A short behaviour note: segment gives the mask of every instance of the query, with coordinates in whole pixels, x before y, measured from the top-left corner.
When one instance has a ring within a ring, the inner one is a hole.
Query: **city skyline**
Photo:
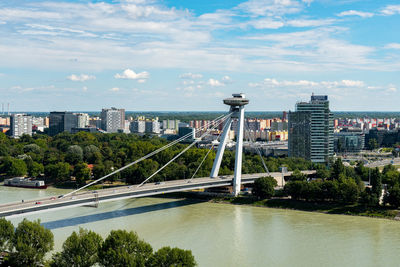
[[[393,1],[275,0],[228,1],[189,3],[169,0],[161,1],[128,0],[122,1],[26,1],[0,2],[0,33],[7,37],[0,46],[0,86],[1,102],[10,103],[10,111],[95,110],[112,106],[123,107],[127,110],[160,111],[224,111],[222,99],[234,92],[243,92],[252,101],[247,110],[252,111],[293,110],[296,101],[306,101],[311,93],[329,95],[332,110],[351,111],[398,111],[400,79],[399,75],[400,39],[393,32],[399,23],[400,5]]]

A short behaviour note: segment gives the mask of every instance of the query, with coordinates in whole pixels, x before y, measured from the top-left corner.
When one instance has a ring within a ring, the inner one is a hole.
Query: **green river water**
[[[82,227],[98,232],[104,237],[113,229],[133,230],[156,249],[165,246],[175,246],[186,249],[191,249],[200,266],[375,266],[400,266],[400,222],[382,219],[336,215],[330,215],[297,211],[192,201],[181,199],[151,198],[140,198],[100,204],[98,208],[88,207],[70,208],[26,216],[29,220],[40,219],[44,226],[52,230],[55,237],[55,250],[60,250],[63,242],[72,232]],[[0,186],[0,203],[62,194],[68,191],[59,189],[40,190],[12,188]],[[10,218],[16,226],[22,217]]]

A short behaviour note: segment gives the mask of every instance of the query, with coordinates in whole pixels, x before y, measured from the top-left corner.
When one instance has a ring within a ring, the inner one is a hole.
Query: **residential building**
[[[119,131],[117,130],[123,130],[125,127],[125,109],[118,109],[113,107],[110,109],[102,109],[101,116],[101,128],[107,132],[110,133],[115,133]]]
[[[143,120],[135,120],[137,121],[132,121],[130,124],[130,131],[133,133],[144,133],[146,128],[146,122]]]
[[[84,128],[88,126],[89,126],[89,115],[86,113],[78,113],[74,114],[77,116],[77,128]]]
[[[334,145],[333,136],[333,116],[329,108],[328,96],[312,95],[310,102],[301,102],[297,103],[295,112],[289,112],[289,123],[288,127],[289,133],[288,151],[289,157],[301,157],[316,163],[323,163],[327,164],[329,162],[329,158],[333,156],[333,149]]]
[[[179,127],[180,120],[163,120],[163,127],[164,131],[166,129],[172,129],[176,131],[178,131]]]
[[[32,117],[26,114],[13,114],[11,115],[10,124],[10,135],[15,138],[20,138],[23,134],[32,135]]]
[[[148,133],[159,134],[160,132],[160,124],[158,120],[153,120],[155,121],[145,121],[145,132]]]

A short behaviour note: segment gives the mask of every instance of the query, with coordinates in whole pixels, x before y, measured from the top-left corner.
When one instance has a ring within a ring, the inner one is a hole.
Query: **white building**
[[[123,130],[125,127],[125,109],[117,109],[113,107],[114,108],[108,109],[102,109],[101,116],[101,123],[102,129],[109,133],[115,133],[119,131],[117,130]]]
[[[78,113],[74,114],[77,116],[77,128],[84,128],[88,126],[89,126],[89,115],[86,113]]]
[[[18,138],[24,134],[31,135],[32,135],[32,117],[28,115],[24,114],[13,114],[11,115],[10,126],[11,136],[15,138]]]

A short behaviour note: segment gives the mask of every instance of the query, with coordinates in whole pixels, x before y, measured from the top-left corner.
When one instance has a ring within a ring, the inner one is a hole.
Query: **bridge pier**
[[[237,133],[236,140],[235,162],[233,184],[233,192],[236,197],[240,193],[242,169],[242,162],[243,142],[244,120],[244,106],[249,103],[249,100],[245,98],[245,94],[233,94],[232,98],[223,99],[225,104],[230,106],[230,115],[227,120],[223,128],[223,132],[221,136],[216,156],[210,176],[212,178],[217,177],[219,172],[220,166],[225,149],[227,141],[228,134],[230,130],[232,122],[234,118],[238,120],[236,132]]]

